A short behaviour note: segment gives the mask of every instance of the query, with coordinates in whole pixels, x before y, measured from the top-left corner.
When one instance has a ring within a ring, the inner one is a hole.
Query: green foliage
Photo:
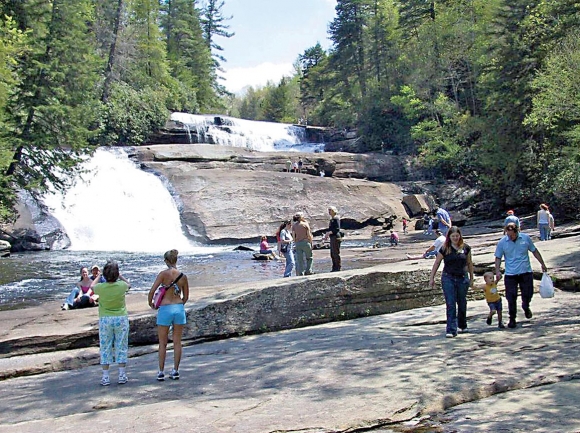
[[[195,3],[190,0],[167,0],[162,2],[163,13],[161,23],[165,35],[167,54],[171,69],[171,75],[178,81],[195,92],[195,100],[201,112],[210,112],[220,104],[217,97],[216,90],[217,76],[215,72],[215,65],[212,59],[210,48],[204,40],[200,19],[200,13],[195,7]]]
[[[124,84],[116,84],[112,90],[111,96],[104,108],[101,145],[138,145],[145,141],[150,134],[159,130],[165,123],[169,115],[165,102],[165,89],[156,89],[147,88],[138,91]]]
[[[580,33],[575,31],[560,44],[547,58],[542,69],[532,81],[531,88],[536,92],[533,101],[533,108],[524,121],[524,125],[528,125],[541,130],[560,139],[568,145],[576,146],[580,145],[578,133],[580,125],[580,79],[578,72],[580,68]]]
[[[100,64],[96,56],[88,26],[92,19],[92,7],[88,0],[60,0],[49,2],[37,1],[24,2],[18,10],[19,15],[13,17],[19,28],[23,29],[29,37],[14,69],[18,81],[11,87],[7,102],[5,116],[0,126],[0,139],[4,154],[10,154],[10,165],[3,171],[2,184],[13,190],[19,187],[35,191],[43,191],[51,185],[58,189],[66,187],[66,180],[61,176],[61,172],[73,170],[85,152],[89,152],[88,139],[91,135],[89,128],[94,122],[98,108],[95,92]]]
[[[273,87],[267,91],[263,101],[263,106],[262,119],[268,121],[275,122],[292,123],[297,121],[296,117],[295,104],[296,99],[293,96],[291,92],[291,81],[287,78],[282,78],[277,86]]]

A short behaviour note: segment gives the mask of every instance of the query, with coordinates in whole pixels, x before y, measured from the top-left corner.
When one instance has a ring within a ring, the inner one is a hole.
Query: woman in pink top
[[[81,277],[80,281],[76,283],[76,287],[71,292],[61,307],[62,310],[76,309],[96,306],[96,301],[99,297],[94,294],[91,287],[92,281],[89,276],[88,268],[82,266],[80,273],[81,273]]]
[[[269,245],[266,236],[262,236],[261,238],[260,247],[260,254],[269,255],[273,259],[277,259],[277,257]]]

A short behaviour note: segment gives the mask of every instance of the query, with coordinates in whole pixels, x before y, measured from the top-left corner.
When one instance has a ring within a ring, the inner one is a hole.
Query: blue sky
[[[262,86],[269,80],[278,82],[283,75],[291,75],[292,65],[300,54],[306,49],[313,46],[319,41],[324,49],[330,48],[327,30],[335,15],[336,0],[226,0],[222,11],[224,16],[234,16],[228,23],[230,32],[235,32],[235,36],[228,39],[219,37],[215,41],[224,48],[223,55],[227,61],[223,64],[226,89],[237,93],[247,85]]]

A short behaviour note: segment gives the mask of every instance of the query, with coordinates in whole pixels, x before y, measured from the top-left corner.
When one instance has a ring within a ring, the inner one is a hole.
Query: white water
[[[246,148],[264,152],[273,151],[287,151],[306,152],[323,151],[324,143],[306,143],[305,138],[305,131],[303,127],[288,124],[269,122],[245,120],[226,116],[198,115],[176,112],[171,114],[171,120],[182,123],[191,133],[195,133],[199,138],[201,142],[211,142],[221,145]],[[223,121],[222,125],[215,125],[216,116]]]
[[[179,214],[176,204],[161,179],[153,174],[145,172],[129,159],[122,149],[102,149],[97,150],[94,156],[83,164],[83,168],[87,170],[65,194],[49,194],[44,197],[45,204],[51,209],[51,213],[61,222],[70,238],[72,250],[103,251],[163,252],[173,248],[183,251],[203,250],[207,254],[208,248],[197,247],[182,234]]]

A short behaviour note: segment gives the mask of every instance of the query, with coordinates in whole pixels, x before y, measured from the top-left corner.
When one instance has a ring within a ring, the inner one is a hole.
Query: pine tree
[[[204,39],[208,47],[212,51],[215,67],[219,70],[221,70],[221,66],[220,62],[224,62],[227,60],[220,53],[224,50],[215,40],[217,36],[229,38],[236,34],[233,32],[228,32],[229,26],[224,24],[227,21],[231,20],[233,16],[227,17],[223,17],[222,9],[225,3],[224,0],[206,0],[206,4],[202,9],[201,22]]]
[[[9,145],[12,156],[10,164],[3,175],[10,178],[12,188],[25,188],[33,192],[46,190],[51,184],[57,189],[64,188],[68,182],[61,173],[74,169],[78,161],[90,148],[87,141],[90,135],[89,126],[94,124],[98,106],[95,92],[100,64],[96,57],[93,41],[88,30],[93,18],[90,0],[31,0],[20,4],[13,17],[19,28],[28,32],[30,36],[25,54],[20,57],[16,72],[20,80],[12,90],[6,105],[7,114],[0,133],[0,139]]]
[[[215,90],[216,76],[210,50],[203,38],[199,12],[193,0],[166,0],[162,1],[164,16],[161,22],[167,45],[167,52],[173,75],[183,86],[193,89],[199,109],[203,112],[210,111],[219,104]]]

